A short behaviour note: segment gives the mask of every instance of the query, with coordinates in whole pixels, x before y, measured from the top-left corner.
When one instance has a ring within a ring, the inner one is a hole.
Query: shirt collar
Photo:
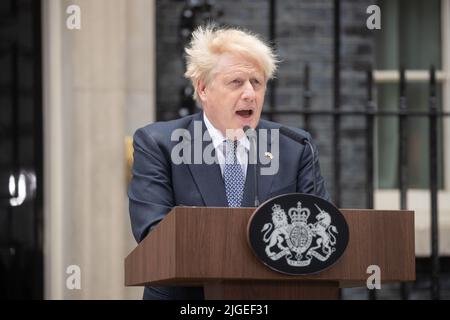
[[[214,148],[216,148],[221,145],[222,145],[223,141],[226,140],[224,136],[221,131],[215,128],[208,118],[205,112],[203,112],[203,117],[206,127],[211,138],[214,146]],[[246,135],[245,135],[240,139],[238,140],[240,145],[244,146],[248,152],[250,148],[250,144],[248,139]]]

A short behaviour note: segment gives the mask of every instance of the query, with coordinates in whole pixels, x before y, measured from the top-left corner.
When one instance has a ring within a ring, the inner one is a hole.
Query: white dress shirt
[[[223,149],[224,141],[226,140],[222,132],[214,127],[207,117],[205,111],[203,114],[206,127],[210,136],[212,140],[223,177],[224,164],[225,162],[224,147]],[[241,139],[238,140],[238,144],[236,154],[238,163],[240,164],[245,178],[246,176],[248,160],[248,152],[250,149],[250,142],[245,134]]]

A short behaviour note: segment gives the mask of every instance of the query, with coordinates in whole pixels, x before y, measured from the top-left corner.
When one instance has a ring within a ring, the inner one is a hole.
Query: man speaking
[[[192,39],[186,49],[187,63],[185,76],[190,79],[195,90],[194,97],[202,108],[202,112],[171,121],[154,123],[137,130],[134,136],[134,160],[132,172],[133,176],[128,190],[131,223],[134,236],[139,243],[165,216],[175,206],[249,207],[281,194],[298,192],[315,194],[329,201],[329,196],[320,172],[317,151],[310,143],[311,135],[300,129],[283,127],[279,124],[260,119],[268,80],[273,78],[277,63],[274,51],[257,36],[249,32],[234,28],[219,28],[212,25],[198,28],[192,35]],[[145,287],[143,299],[203,299],[203,287]],[[243,131],[253,131],[254,140]],[[296,135],[307,142],[296,141]]]

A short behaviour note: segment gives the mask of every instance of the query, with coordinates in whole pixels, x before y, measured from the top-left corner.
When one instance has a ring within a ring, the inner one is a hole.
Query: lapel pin
[[[271,161],[273,158],[273,157],[272,153],[268,152],[265,152],[265,157],[269,158]]]

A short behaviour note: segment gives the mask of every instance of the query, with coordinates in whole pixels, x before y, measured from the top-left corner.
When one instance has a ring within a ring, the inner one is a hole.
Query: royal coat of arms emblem
[[[253,218],[253,227],[250,223],[249,232],[249,239],[256,254],[269,266],[281,272],[296,274],[313,273],[321,270],[335,262],[342,253],[348,243],[348,227],[342,215],[336,208],[323,199],[313,196],[302,194],[290,194],[275,198],[261,205],[261,210],[257,209],[256,215],[258,211],[264,212],[265,222],[263,217]]]
[[[265,250],[267,255],[270,259],[275,260],[285,257],[288,264],[294,266],[308,266],[314,257],[322,261],[326,261],[335,250],[336,238],[334,234],[338,233],[337,228],[331,224],[331,218],[329,214],[316,205],[315,205],[320,212],[315,216],[316,220],[314,223],[307,223],[311,213],[308,208],[302,208],[301,202],[299,201],[296,208],[290,208],[287,215],[280,205],[274,204],[272,208],[272,223],[266,223],[261,231],[264,233],[264,242],[267,243]],[[280,252],[271,251],[275,244]],[[314,246],[311,245],[314,239]]]

